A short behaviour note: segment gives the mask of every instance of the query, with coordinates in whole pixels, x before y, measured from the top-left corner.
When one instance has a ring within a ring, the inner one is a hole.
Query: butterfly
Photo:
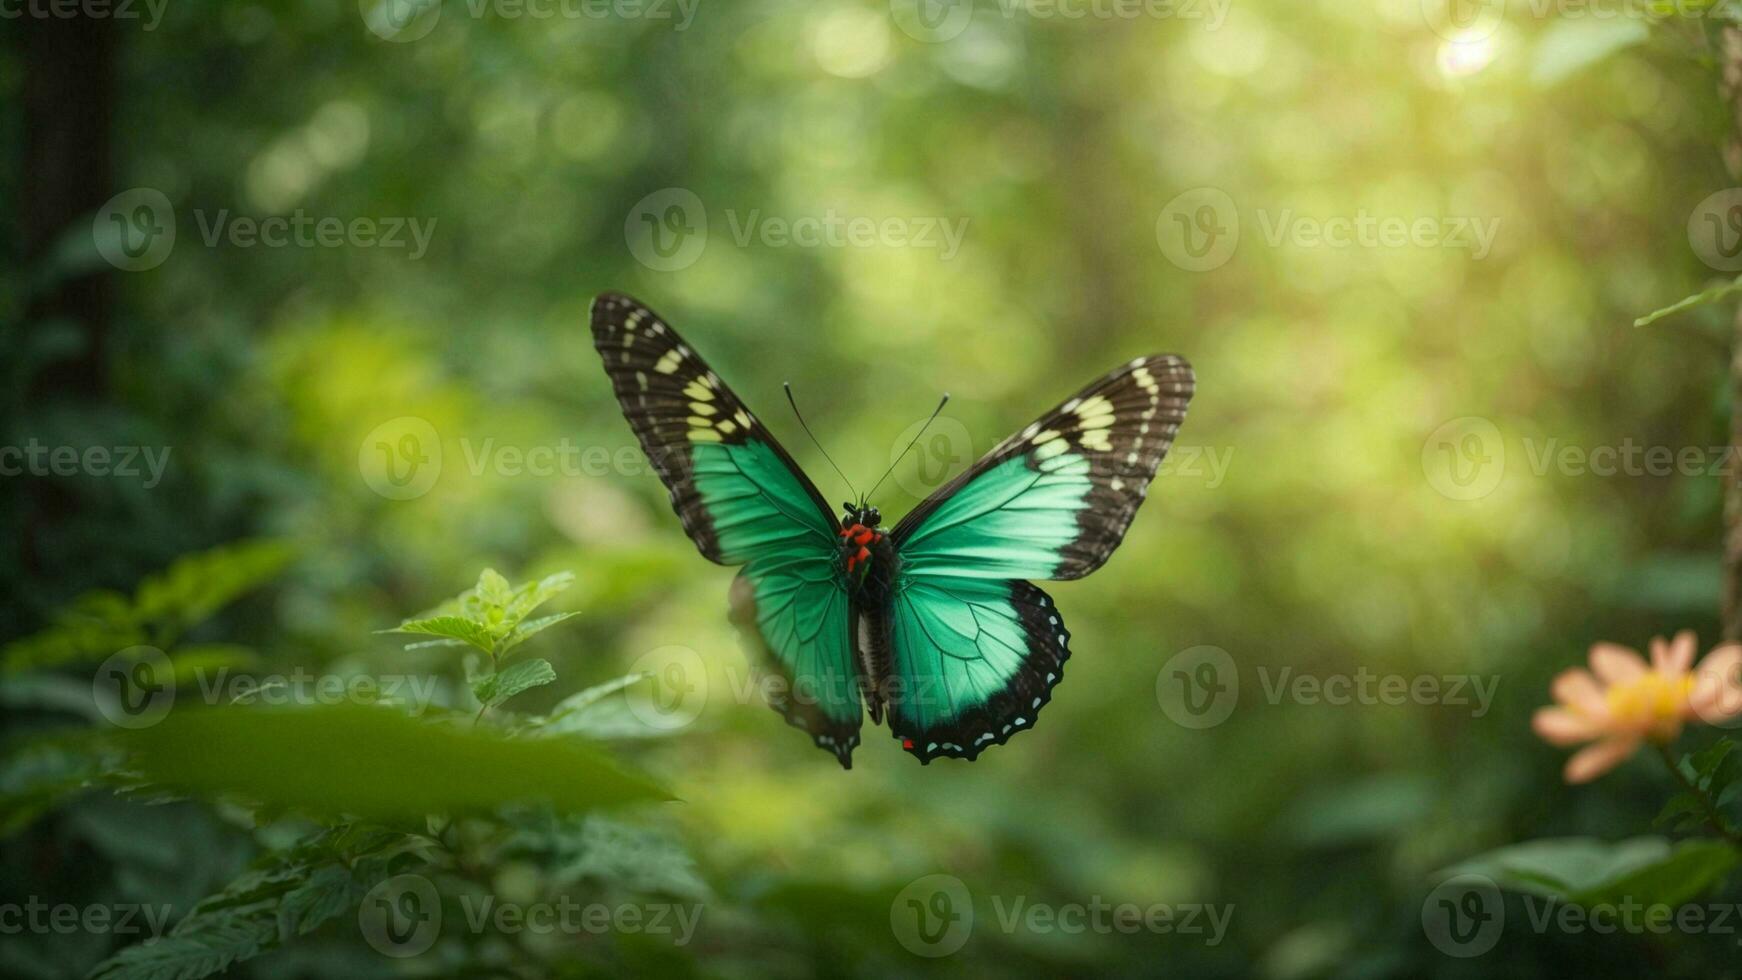
[[[1062,676],[1070,635],[1053,600],[1029,580],[1077,580],[1102,566],[1122,540],[1182,421],[1196,381],[1189,363],[1174,354],[1139,357],[1103,376],[998,445],[889,529],[867,500],[845,503],[840,517],[763,424],[664,319],[632,297],[606,292],[590,308],[593,339],[622,410],[668,494],[685,531],[706,559],[741,568],[729,591],[731,619],[754,643],[780,683],[764,685],[771,706],[849,769],[866,711],[923,764],[941,756],[968,759],[1032,726]]]

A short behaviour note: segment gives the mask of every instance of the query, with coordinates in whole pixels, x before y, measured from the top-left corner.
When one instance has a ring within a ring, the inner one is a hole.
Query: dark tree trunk
[[[113,194],[112,141],[116,84],[116,22],[113,18],[24,17],[12,23],[23,58],[22,110],[23,148],[15,213],[19,216],[22,252],[27,269],[36,270],[63,234],[89,224],[95,211]],[[76,326],[84,342],[82,351],[40,373],[30,388],[32,398],[94,397],[104,390],[103,344],[112,315],[112,271],[106,268],[55,283],[35,296],[27,306],[25,322],[33,326],[55,319]]]
[[[107,388],[106,341],[112,320],[114,270],[105,266],[73,276],[58,276],[51,281],[39,278],[58,241],[68,233],[89,235],[94,214],[113,194],[112,135],[116,109],[117,23],[112,17],[24,17],[11,21],[5,30],[13,36],[23,68],[20,119],[23,138],[13,212],[18,216],[19,254],[35,289],[23,308],[23,330],[74,329],[79,339],[79,349],[35,371],[14,398],[31,411],[60,401],[86,405],[103,400]],[[44,543],[73,516],[74,500],[55,480],[31,479],[22,501],[15,556],[25,576],[43,571]]]
[[[1731,427],[1724,500],[1724,572],[1722,606],[1722,630],[1724,640],[1742,640],[1742,308],[1738,308],[1735,321],[1731,362],[1729,366],[1731,393]],[[1725,160],[1733,179],[1742,179],[1742,28],[1733,25],[1724,27],[1719,38],[1722,92],[1733,114],[1732,136],[1725,150]]]

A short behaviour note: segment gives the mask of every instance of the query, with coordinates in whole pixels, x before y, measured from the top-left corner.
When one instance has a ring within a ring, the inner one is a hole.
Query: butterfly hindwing
[[[1051,598],[1024,579],[1077,579],[1099,568],[1119,545],[1180,425],[1195,384],[1189,364],[1175,355],[1140,358],[1106,375],[1002,443],[905,517],[891,534],[901,560],[891,615],[890,668],[904,697],[890,699],[891,726],[903,747],[926,762],[939,755],[969,758],[1030,725],[1060,679],[1069,635]]]
[[[754,562],[735,579],[731,591],[731,619],[742,635],[762,652],[765,662],[773,665],[782,683],[765,687],[766,699],[790,724],[809,732],[818,746],[834,753],[845,768],[851,768],[851,752],[859,745],[862,710],[857,677],[847,646],[849,619],[847,594],[835,578],[834,567],[807,562],[759,571]]]
[[[839,525],[818,491],[761,423],[674,330],[647,307],[625,296],[605,293],[592,308],[593,337],[626,418],[666,489],[685,530],[704,556],[718,563],[744,566],[731,592],[732,618],[759,646],[782,679],[785,691],[768,688],[770,704],[848,766],[862,711],[857,687],[846,682],[856,671],[849,639],[846,586],[837,563]]]
[[[941,755],[973,760],[985,747],[1006,742],[1013,734],[1031,725],[1062,676],[1063,665],[1069,654],[1069,634],[1048,594],[1025,581],[938,577],[908,580],[892,600],[890,634],[899,686],[891,691],[890,728],[902,747],[926,763]]]

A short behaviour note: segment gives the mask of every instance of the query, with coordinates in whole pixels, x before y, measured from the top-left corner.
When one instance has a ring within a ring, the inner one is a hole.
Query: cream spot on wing
[[[1035,422],[1026,427],[1022,432],[1021,438],[1030,440],[1034,439],[1035,435],[1039,430],[1039,422]]]
[[[1076,410],[1081,403],[1081,399],[1073,398],[1063,406],[1062,411],[1065,412],[1071,412]]]
[[[664,374],[671,374],[676,371],[683,357],[679,350],[675,349],[666,352],[655,365],[655,371]]]
[[[746,410],[740,409],[734,415],[734,419],[738,424],[747,429],[751,427],[752,421]]]
[[[1109,485],[1112,490],[1116,492],[1121,491],[1124,485],[1122,480],[1116,477],[1115,477],[1110,480]]]
[[[1112,448],[1109,429],[1103,428],[1097,428],[1085,431],[1080,435],[1079,440],[1084,447],[1101,452],[1111,452]]]
[[[662,322],[655,320],[650,328],[650,332],[656,335],[663,334],[666,328]]]
[[[721,420],[718,424],[718,429],[726,435],[730,435],[736,432],[737,426],[730,420]]]
[[[1112,404],[1105,396],[1096,395],[1072,409],[1080,417],[1084,419],[1104,415],[1111,415],[1114,411]]]
[[[690,441],[694,443],[722,443],[722,435],[706,424],[704,419],[704,426],[699,428],[692,428],[689,433]]]
[[[690,398],[697,401],[712,402],[716,396],[713,391],[696,381],[693,381],[683,389],[683,393]]]
[[[1057,439],[1038,446],[1034,452],[1036,460],[1046,460],[1059,455],[1068,450],[1069,444],[1066,440]]]
[[[636,371],[635,375],[639,388],[644,391],[648,389],[648,380],[645,372],[640,371]]]
[[[718,409],[712,405],[705,402],[692,402],[689,406],[690,411],[698,415],[712,417],[718,413]]]
[[[1031,440],[1034,445],[1042,445],[1060,437],[1061,433],[1055,430],[1050,429],[1032,436]]]

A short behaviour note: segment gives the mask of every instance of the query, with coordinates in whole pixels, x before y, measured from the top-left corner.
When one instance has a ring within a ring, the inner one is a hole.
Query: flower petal
[[[1606,718],[1608,713],[1606,701],[1601,686],[1588,670],[1581,668],[1570,668],[1557,675],[1551,683],[1551,693],[1557,702],[1593,718]]]
[[[1651,650],[1652,665],[1656,671],[1667,678],[1675,678],[1686,674],[1693,663],[1697,647],[1697,636],[1691,629],[1678,632],[1673,640],[1667,643],[1660,638],[1653,638]]]
[[[1626,682],[1637,678],[1647,671],[1646,663],[1635,650],[1610,643],[1598,643],[1591,647],[1589,655],[1591,666],[1597,677],[1609,685]]]
[[[1720,724],[1742,713],[1742,645],[1731,643],[1716,648],[1703,659],[1694,673],[1694,684],[1688,700],[1689,715],[1709,724]]]
[[[1563,747],[1596,739],[1604,734],[1602,727],[1587,716],[1562,708],[1545,707],[1537,710],[1532,719],[1532,728],[1538,736],[1551,744]]]
[[[1566,764],[1563,777],[1570,785],[1588,782],[1605,773],[1632,755],[1640,744],[1637,738],[1629,736],[1614,736],[1595,743],[1573,755]]]

